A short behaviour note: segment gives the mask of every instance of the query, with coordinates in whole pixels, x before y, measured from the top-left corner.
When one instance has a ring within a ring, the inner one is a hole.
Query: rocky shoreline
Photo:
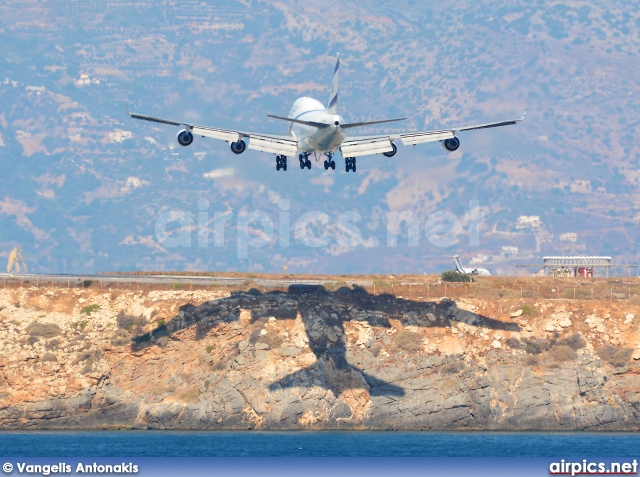
[[[0,290],[0,429],[188,429],[535,430],[637,431],[640,421],[640,339],[634,307],[619,303],[554,300],[535,302],[513,299],[409,300],[389,295],[371,295],[361,289],[319,293],[195,291],[103,292],[95,289],[69,290],[22,289]]]

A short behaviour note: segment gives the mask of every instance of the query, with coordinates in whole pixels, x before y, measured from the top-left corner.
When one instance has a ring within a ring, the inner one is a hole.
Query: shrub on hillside
[[[50,352],[47,352],[42,356],[41,361],[44,362],[57,362],[57,359],[54,353]]]
[[[383,348],[382,344],[378,342],[374,342],[376,343],[373,343],[369,349],[369,350],[373,355],[373,356],[377,357],[382,350]]]
[[[466,368],[463,362],[459,361],[454,361],[446,364],[441,367],[441,372],[447,374],[457,374]]]
[[[274,331],[270,331],[265,334],[259,336],[258,342],[267,344],[269,347],[269,349],[278,349],[282,344],[284,340],[283,336],[278,333]]]
[[[420,333],[413,332],[406,330],[402,330],[404,331],[399,332],[395,339],[395,344],[396,348],[412,353],[419,352],[422,348],[422,339]]]
[[[586,347],[587,343],[581,335],[580,333],[576,333],[558,342],[561,345],[565,345],[569,347],[573,350],[576,351],[585,347]]]
[[[52,338],[58,336],[61,332],[61,328],[56,324],[33,322],[27,327],[28,334],[32,337]]]
[[[144,318],[140,317],[135,317],[127,314],[122,311],[117,315],[117,325],[119,329],[124,330],[138,334],[142,329],[145,323]]]
[[[363,287],[358,285],[353,285],[353,288],[352,293],[358,294],[362,294],[366,295],[368,294],[367,290]]]
[[[602,346],[596,350],[596,354],[604,361],[612,366],[619,367],[624,367],[631,357],[633,350],[629,348],[620,348],[607,344]]]
[[[525,350],[528,354],[532,354],[536,355],[549,350],[551,346],[551,342],[545,339],[531,338],[523,338],[522,341],[525,346]]]
[[[273,316],[278,319],[295,319],[297,315],[297,311],[296,310],[284,305],[279,305],[273,312]]]
[[[470,274],[464,274],[457,271],[446,271],[442,273],[441,278],[443,282],[472,282],[473,280]]]
[[[186,389],[179,394],[178,397],[180,400],[186,403],[195,404],[199,402],[200,391],[198,386],[193,386]]]
[[[161,348],[165,348],[167,345],[170,339],[169,336],[161,336],[158,340],[157,338],[156,344]]]
[[[558,345],[553,347],[549,351],[549,355],[554,361],[559,362],[564,362],[574,360],[577,358],[576,352],[570,347],[566,345]]]
[[[92,371],[94,363],[98,361],[102,358],[102,352],[99,350],[86,350],[78,353],[75,359],[72,364],[85,363],[82,371],[83,374],[86,374]]]
[[[263,295],[261,290],[260,286],[251,280],[247,280],[236,286],[235,290],[239,292],[243,292],[250,295],[257,296]]]
[[[84,307],[80,310],[81,315],[82,314],[89,315],[99,310],[100,309],[100,305],[96,304],[92,304]]]
[[[71,327],[82,332],[83,331],[85,330],[89,323],[89,321],[87,320],[80,320],[82,321],[71,324]]]
[[[126,330],[120,330],[112,337],[111,342],[112,345],[117,347],[120,346],[124,346],[130,343],[131,342],[131,338],[129,334]]]
[[[506,343],[510,348],[515,349],[524,349],[525,346],[519,339],[511,337],[511,338],[506,339]]]
[[[45,343],[45,349],[49,351],[52,351],[57,350],[60,344],[60,341],[57,339],[51,339]]]

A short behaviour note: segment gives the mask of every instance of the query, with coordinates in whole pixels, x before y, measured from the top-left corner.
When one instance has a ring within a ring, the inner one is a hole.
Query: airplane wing
[[[260,151],[267,152],[289,156],[293,156],[297,153],[298,147],[296,139],[291,135],[278,135],[267,133],[257,133],[242,131],[237,131],[219,128],[197,125],[186,122],[180,122],[172,120],[139,114],[129,112],[127,105],[127,112],[131,118],[176,126],[184,126],[186,132],[203,137],[207,137],[235,143],[245,138],[249,139],[248,148]]]
[[[367,136],[350,136],[346,138],[341,147],[341,151],[344,156],[359,156],[382,153],[386,152],[390,153],[394,151],[393,141],[401,141],[403,145],[415,145],[429,142],[442,141],[455,138],[455,133],[459,131],[464,131],[497,127],[517,124],[524,119],[527,111],[525,111],[521,118],[509,120],[476,125],[429,131],[384,134]]]

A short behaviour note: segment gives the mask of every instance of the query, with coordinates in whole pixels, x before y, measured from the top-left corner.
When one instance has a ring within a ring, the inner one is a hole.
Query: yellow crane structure
[[[26,263],[23,258],[21,249],[18,245],[10,252],[7,267],[7,273],[20,273],[21,269],[20,264],[22,264],[23,271],[26,272],[28,271]]]

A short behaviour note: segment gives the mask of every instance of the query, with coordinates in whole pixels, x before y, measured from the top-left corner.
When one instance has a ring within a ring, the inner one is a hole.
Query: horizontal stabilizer
[[[307,121],[296,119],[283,117],[272,115],[267,115],[267,116],[272,118],[300,124],[318,128],[324,128],[328,127],[328,124],[311,121]]]
[[[401,121],[408,119],[406,118],[400,118],[396,119],[392,119],[375,121],[368,122],[348,123],[341,126],[344,129],[373,125],[392,122]]]

